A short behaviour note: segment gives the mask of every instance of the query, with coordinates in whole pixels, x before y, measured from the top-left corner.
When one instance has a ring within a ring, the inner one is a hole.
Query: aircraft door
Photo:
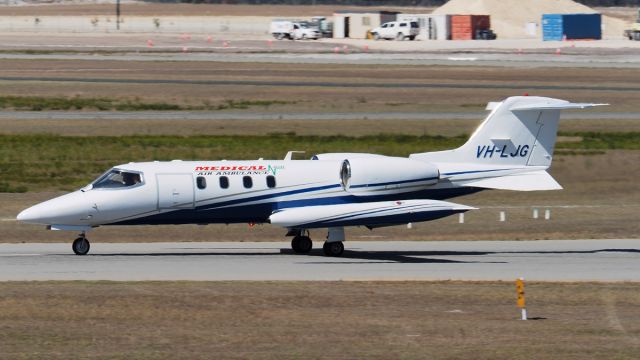
[[[194,208],[194,182],[192,174],[157,174],[158,204],[158,209],[190,209]]]

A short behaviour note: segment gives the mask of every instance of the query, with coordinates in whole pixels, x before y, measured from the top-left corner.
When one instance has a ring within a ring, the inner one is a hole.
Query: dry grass
[[[81,119],[63,120],[55,119],[19,120],[7,118],[0,120],[0,129],[3,134],[55,134],[69,136],[119,136],[142,135],[172,135],[183,136],[206,135],[265,135],[265,128],[270,133],[295,133],[299,135],[315,135],[326,136],[346,134],[357,136],[384,134],[422,135],[425,134],[451,137],[466,134],[471,134],[482,120],[482,113],[477,120],[442,119],[434,120],[380,120],[360,119],[338,120],[315,120],[311,119],[293,120],[207,120],[201,119],[193,120],[185,119],[175,120],[153,119]],[[640,132],[640,121],[625,119],[621,120],[611,119],[591,119],[587,120],[562,120],[560,124],[560,132]]]
[[[529,316],[535,320],[518,322],[519,312],[515,305],[515,288],[512,283],[480,282],[209,282],[118,283],[106,282],[0,283],[0,358],[155,358],[286,359],[315,358],[420,359],[424,358],[495,359],[636,359],[640,353],[640,285],[636,283],[528,283],[526,288]]]

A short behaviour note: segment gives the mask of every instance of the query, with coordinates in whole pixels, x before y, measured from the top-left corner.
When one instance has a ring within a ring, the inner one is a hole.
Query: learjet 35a
[[[561,110],[586,108],[604,104],[577,103],[542,97],[516,96],[486,106],[490,113],[465,144],[452,150],[411,154],[408,158],[362,153],[337,153],[317,154],[310,160],[291,160],[291,151],[284,160],[202,161],[180,161],[131,163],[115,166],[84,188],[36,205],[21,212],[16,218],[21,222],[47,225],[48,229],[77,231],[82,234],[73,243],[73,251],[80,256],[88,253],[90,246],[85,234],[97,226],[113,225],[201,224],[220,223],[268,223],[286,228],[288,236],[293,236],[292,249],[298,253],[307,253],[313,248],[308,229],[327,228],[328,234],[322,250],[330,257],[343,254],[344,227],[353,226],[380,227],[432,220],[475,209],[443,200],[488,189],[499,189],[520,191],[553,190],[562,188],[546,171],[551,164]]]

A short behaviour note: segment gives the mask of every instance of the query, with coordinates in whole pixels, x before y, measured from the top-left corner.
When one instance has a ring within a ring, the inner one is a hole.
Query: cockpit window
[[[129,172],[115,169],[112,169],[96,180],[93,184],[92,188],[96,189],[99,188],[120,188],[131,187],[141,183],[142,181],[140,173]]]

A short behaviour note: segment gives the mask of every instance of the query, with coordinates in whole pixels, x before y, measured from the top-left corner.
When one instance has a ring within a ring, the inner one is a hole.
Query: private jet
[[[30,207],[18,214],[17,220],[26,223],[46,225],[48,229],[75,231],[81,233],[71,246],[76,255],[86,255],[91,248],[86,233],[101,226],[120,225],[267,223],[285,228],[287,236],[292,236],[291,247],[295,253],[308,253],[313,247],[309,229],[328,228],[322,252],[328,256],[339,256],[344,252],[345,227],[364,226],[370,229],[433,220],[475,209],[445,200],[489,189],[523,191],[554,190],[562,188],[546,170],[551,166],[561,109],[582,109],[605,104],[577,103],[545,97],[517,96],[487,104],[488,115],[464,145],[452,150],[411,154],[407,158],[364,153],[327,153],[314,155],[310,160],[293,160],[293,150],[282,160],[165,161],[136,162],[115,166],[81,189]]]

